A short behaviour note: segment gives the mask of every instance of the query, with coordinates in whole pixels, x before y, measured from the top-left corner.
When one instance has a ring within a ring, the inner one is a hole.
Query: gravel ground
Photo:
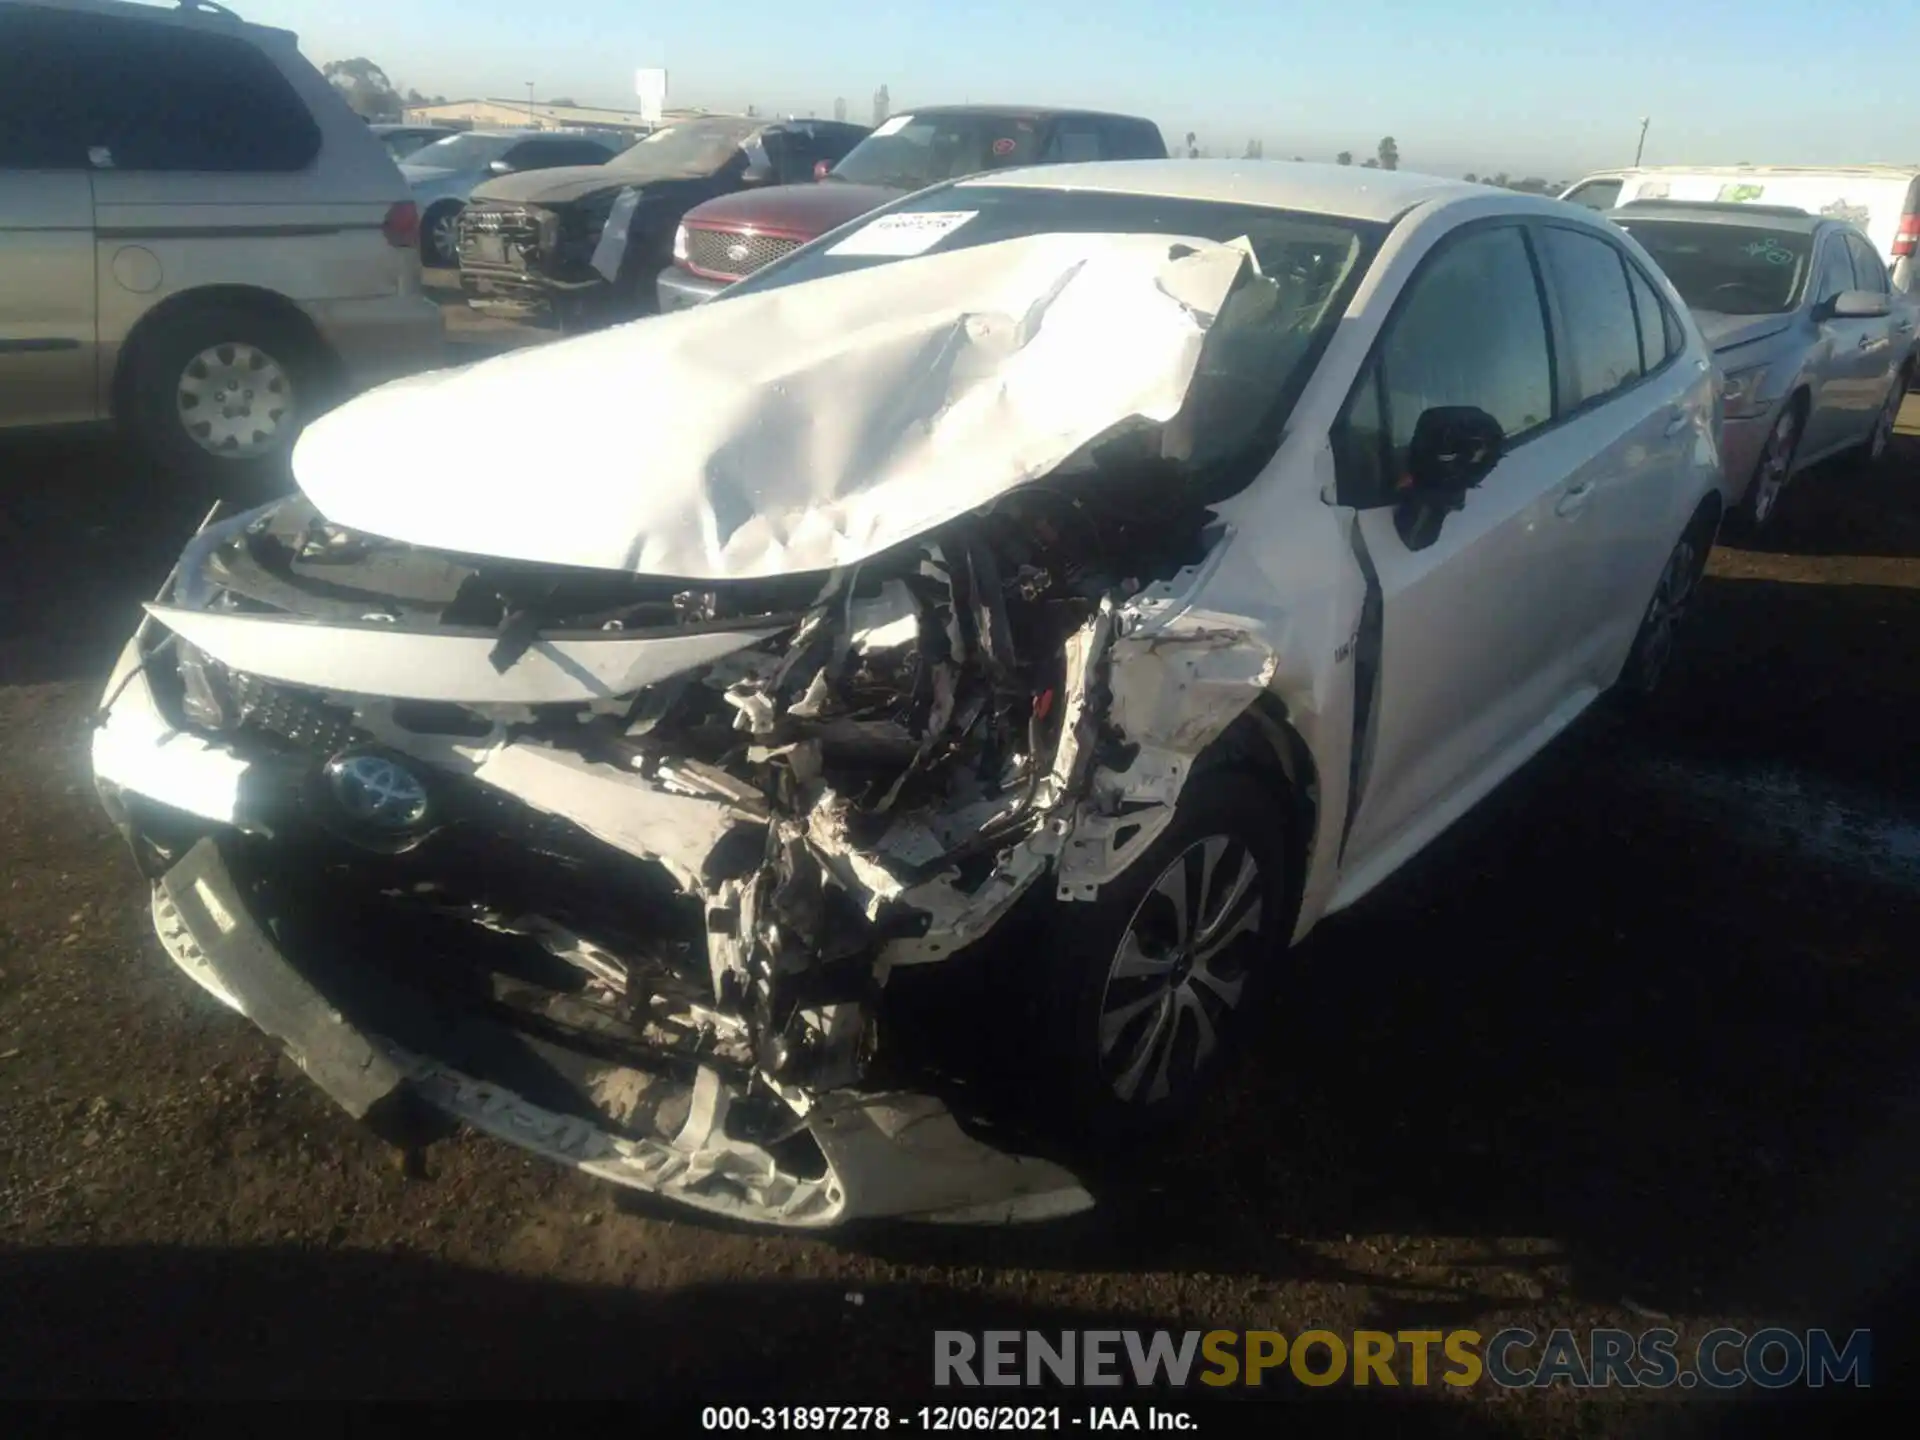
[[[926,1392],[934,1328],[1349,1328],[1622,1326],[1876,1323],[1877,1389],[1896,1379],[1920,1231],[1912,1206],[1920,1117],[1912,959],[1920,922],[1920,397],[1888,466],[1807,477],[1765,549],[1716,551],[1688,647],[1655,715],[1632,730],[1588,721],[1374,897],[1314,935],[1216,1107],[1177,1150],[1100,1183],[1101,1207],[1063,1227],[958,1233],[872,1226],[824,1240],[744,1231],[622,1203],[618,1194],[470,1133],[434,1145],[415,1174],[328,1104],[267,1042],[180,977],[148,935],[142,889],[88,788],[84,726],[109,659],[205,505],[99,441],[0,447],[0,1393],[16,1395],[646,1395],[703,1404],[758,1398],[866,1403]],[[1626,1433],[1676,1409],[1657,1400],[1480,1390],[1422,1395],[1392,1417],[1474,1434]],[[539,338],[457,314],[456,357]],[[1316,1391],[1325,1407],[1375,1409],[1378,1392]]]

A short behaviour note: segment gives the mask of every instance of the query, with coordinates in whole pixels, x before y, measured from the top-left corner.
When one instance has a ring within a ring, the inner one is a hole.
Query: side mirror
[[[1396,528],[1410,549],[1424,549],[1435,541],[1446,516],[1463,508],[1467,491],[1478,486],[1497,465],[1504,452],[1505,435],[1498,421],[1485,410],[1469,406],[1441,406],[1429,408],[1418,417],[1407,452],[1406,484],[1396,516]]]
[[[1827,310],[1832,319],[1867,319],[1887,316],[1891,309],[1890,296],[1876,291],[1848,290],[1839,293],[1828,303]]]
[[[495,159],[489,163],[488,168],[489,172],[497,176],[503,176],[513,173],[514,167],[507,161],[503,159]]]
[[[831,163],[824,159],[816,161],[813,171],[813,177],[815,181],[824,180],[831,171]]]

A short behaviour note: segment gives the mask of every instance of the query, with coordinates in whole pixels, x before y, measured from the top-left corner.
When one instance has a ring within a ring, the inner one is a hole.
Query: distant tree
[[[364,56],[346,60],[327,62],[322,73],[341,93],[354,112],[370,120],[397,119],[403,108],[402,100],[382,68]]]
[[[757,106],[751,103],[746,106],[746,112],[747,117],[754,118],[758,116]]]
[[[1197,144],[1196,133],[1187,131],[1185,138],[1185,146],[1188,158],[1198,158],[1200,153]]]
[[[837,97],[834,102],[834,118],[836,122],[845,122],[847,113],[847,103],[844,97]]]
[[[1510,188],[1509,177],[1506,172],[1502,171],[1495,174],[1484,182],[1502,188]]]
[[[875,91],[873,99],[873,125],[877,127],[886,121],[890,114],[890,97],[888,87],[884,83]]]
[[[1263,160],[1263,142],[1257,139],[1249,139],[1242,159]]]
[[[1379,161],[1375,158],[1370,157],[1362,162],[1362,168],[1381,168]]]
[[[1477,183],[1477,176],[1472,172],[1467,172],[1464,177],[1465,181],[1469,183]]]
[[[1292,157],[1294,162],[1299,163],[1304,163],[1304,156],[1297,155]]]
[[[578,107],[579,102],[575,99],[571,97],[562,97],[549,100],[548,104],[559,107]]]
[[[1390,136],[1382,139],[1378,144],[1377,151],[1379,169],[1396,170],[1400,157],[1396,141]]]
[[[1351,166],[1353,163],[1353,156],[1351,151],[1340,151],[1335,158],[1335,164],[1343,166]]]

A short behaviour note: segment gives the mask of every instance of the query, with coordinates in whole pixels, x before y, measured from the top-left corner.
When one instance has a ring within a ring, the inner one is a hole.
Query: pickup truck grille
[[[714,275],[737,279],[750,274],[797,248],[801,241],[786,237],[693,228],[689,227],[687,241],[687,263],[691,268]]]

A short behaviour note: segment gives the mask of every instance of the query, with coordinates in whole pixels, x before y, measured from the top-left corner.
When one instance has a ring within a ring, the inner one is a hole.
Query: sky
[[[631,108],[638,66],[669,69],[669,105],[827,115],[844,96],[850,120],[870,120],[875,88],[887,84],[895,114],[924,103],[1003,102],[1092,106],[1148,116],[1176,146],[1189,130],[1216,154],[1240,154],[1249,138],[1261,139],[1267,159],[1330,160],[1343,149],[1364,160],[1384,135],[1396,138],[1402,168],[1451,175],[1472,171],[1562,180],[1633,161],[1642,116],[1649,118],[1645,164],[1919,162],[1920,7],[1891,0],[1478,0],[1316,0],[1308,5],[1237,0],[1117,0],[1071,5],[1038,0],[732,0],[723,7],[608,0],[226,0],[248,20],[292,28],[315,63],[366,55],[400,87],[456,98],[536,96]]]

